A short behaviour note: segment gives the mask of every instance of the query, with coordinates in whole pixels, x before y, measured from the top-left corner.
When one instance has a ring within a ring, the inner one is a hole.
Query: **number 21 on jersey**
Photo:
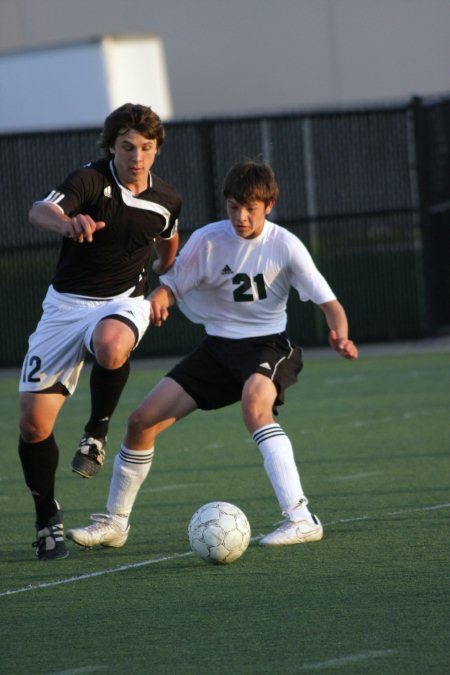
[[[244,273],[239,273],[233,276],[232,281],[233,284],[237,285],[233,292],[233,297],[236,302],[251,302],[255,300],[262,300],[267,298],[267,293],[265,284],[263,274],[257,274],[253,279],[254,285],[255,283],[257,297],[255,298],[252,286],[252,280],[250,276]]]

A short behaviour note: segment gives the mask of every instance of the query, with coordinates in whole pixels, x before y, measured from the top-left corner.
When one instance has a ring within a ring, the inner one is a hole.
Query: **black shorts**
[[[254,373],[265,375],[273,381],[277,390],[277,397],[274,403],[274,414],[277,406],[284,403],[284,390],[297,381],[297,377],[303,366],[301,348],[292,343],[285,332],[261,337],[238,339],[231,339],[211,336],[207,336],[199,347],[192,352],[172,369],[166,376],[175,380],[196,402],[200,409],[208,410],[221,408],[241,400],[243,386],[247,379]]]

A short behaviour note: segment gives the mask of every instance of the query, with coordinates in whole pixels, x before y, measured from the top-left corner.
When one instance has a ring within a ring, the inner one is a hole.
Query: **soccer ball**
[[[244,513],[236,506],[227,502],[215,501],[201,506],[193,515],[188,527],[189,540],[192,551],[205,561],[214,564],[225,564],[233,562],[243,554],[249,545],[251,533],[250,525]]]

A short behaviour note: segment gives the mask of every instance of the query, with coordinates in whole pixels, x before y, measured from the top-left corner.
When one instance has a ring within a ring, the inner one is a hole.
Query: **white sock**
[[[257,444],[263,457],[265,470],[274,490],[283,514],[288,516],[293,510],[298,511],[300,501],[304,500],[302,507],[309,513],[306,507],[307,501],[301,485],[299,473],[296,465],[291,442],[281,427],[274,423],[260,428],[253,433],[252,437]]]
[[[141,486],[150,471],[154,453],[154,448],[142,451],[137,451],[126,448],[122,443],[120,452],[115,456],[113,474],[111,481],[107,504],[107,508],[110,514],[119,525],[125,529],[128,525],[128,520],[138,493]]]

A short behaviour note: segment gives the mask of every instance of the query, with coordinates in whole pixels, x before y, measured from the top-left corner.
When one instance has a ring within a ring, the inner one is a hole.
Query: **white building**
[[[128,101],[151,105],[164,120],[172,118],[172,104],[162,41],[154,35],[115,36],[105,36],[83,42],[0,54],[0,89],[2,104],[0,108],[0,132],[92,127],[100,125],[109,112]]]
[[[3,52],[87,41],[93,35],[153,34],[160,38],[164,49],[174,117],[178,119],[282,110],[377,101],[450,91],[450,0],[226,0],[76,0],[0,0],[0,45]],[[53,78],[51,66],[37,86],[54,90],[72,105],[79,105],[73,92],[77,89],[76,75],[72,86]],[[146,84],[143,80],[135,101],[144,97]],[[80,63],[78,78],[86,77],[86,66]],[[127,64],[126,70],[131,78],[134,74],[133,65]],[[31,118],[38,112],[31,107],[28,114]],[[14,83],[19,91],[22,85],[19,81]],[[8,97],[16,98],[7,87]],[[6,83],[0,81],[2,92]]]

